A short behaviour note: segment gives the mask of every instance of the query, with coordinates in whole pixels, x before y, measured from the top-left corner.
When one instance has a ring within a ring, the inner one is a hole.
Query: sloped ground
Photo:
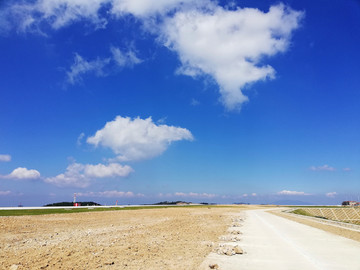
[[[105,212],[73,214],[63,214],[40,216],[6,217],[0,218],[0,269],[112,269],[197,269],[206,256],[210,253],[213,248],[212,242],[217,242],[220,235],[224,234],[231,221],[231,213],[239,212],[242,208],[226,208],[206,207],[204,208],[176,208]]]

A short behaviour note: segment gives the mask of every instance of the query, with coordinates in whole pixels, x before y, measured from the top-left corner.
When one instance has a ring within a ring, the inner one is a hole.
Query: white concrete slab
[[[207,265],[217,263],[220,270],[233,270],[237,269],[254,270],[309,270],[313,269],[334,270],[360,270],[360,242],[352,240],[342,237],[268,213],[263,210],[250,210],[246,212],[246,218],[243,226],[240,230],[243,232],[242,239],[238,244],[243,248],[246,254],[233,256],[219,255],[213,252],[208,256],[202,265],[201,269],[210,269]]]

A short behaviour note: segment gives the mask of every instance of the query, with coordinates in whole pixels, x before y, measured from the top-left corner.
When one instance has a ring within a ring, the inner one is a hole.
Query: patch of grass
[[[183,207],[192,208],[223,208],[221,207],[228,208],[243,208],[240,206],[232,206],[214,205],[208,206],[210,205],[190,205],[186,206],[136,206],[120,207],[116,207],[104,208],[100,207],[92,208],[94,207],[84,208],[63,208],[59,207],[58,209],[30,209],[8,210],[0,210],[0,216],[18,216],[37,215],[60,214],[78,213],[89,212],[115,211],[134,210],[150,209],[173,208]]]
[[[313,217],[314,216],[310,214],[306,211],[302,209],[297,209],[293,211],[290,212],[292,213],[300,215],[309,216]]]

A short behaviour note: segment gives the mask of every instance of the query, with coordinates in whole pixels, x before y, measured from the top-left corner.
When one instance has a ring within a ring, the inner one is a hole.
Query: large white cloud
[[[147,159],[160,155],[165,151],[172,142],[183,140],[193,140],[193,137],[190,131],[184,128],[165,125],[157,125],[152,121],[151,117],[144,119],[137,118],[133,119],[126,117],[117,116],[114,120],[106,123],[104,127],[96,132],[94,136],[87,138],[87,142],[96,146],[100,146],[107,147],[113,150],[114,153],[118,155],[118,159],[123,161]]]
[[[265,13],[257,9],[249,8],[230,10],[218,7],[211,13],[198,10],[193,10],[176,13],[174,17],[167,18],[161,27],[161,36],[164,43],[169,49],[177,52],[182,65],[179,69],[179,73],[195,77],[201,75],[210,75],[216,81],[220,88],[221,100],[228,110],[237,109],[244,102],[248,100],[243,93],[243,88],[252,83],[274,77],[276,72],[271,66],[262,64],[264,56],[272,56],[280,52],[284,52],[288,47],[292,31],[298,28],[302,13],[290,9],[282,5],[271,6],[269,12]]]
[[[67,167],[66,172],[58,175],[54,177],[49,177],[44,180],[45,182],[56,185],[61,187],[72,186],[84,188],[90,185],[92,179],[97,178],[124,177],[127,177],[133,170],[130,166],[126,165],[124,166],[117,163],[111,163],[107,165],[101,164],[93,165],[89,164],[85,164],[73,163]]]
[[[11,161],[11,156],[6,154],[0,154],[0,162],[7,162]]]
[[[40,172],[36,170],[32,169],[28,169],[23,167],[19,167],[15,169],[9,174],[1,177],[4,178],[19,180],[38,179],[40,178]]]

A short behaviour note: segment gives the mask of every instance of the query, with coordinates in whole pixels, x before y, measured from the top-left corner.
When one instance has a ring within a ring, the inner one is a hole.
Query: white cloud
[[[17,31],[30,31],[41,32],[40,26],[43,22],[49,25],[54,29],[58,29],[71,23],[86,19],[86,21],[92,23],[96,29],[105,27],[107,20],[99,16],[99,10],[106,4],[110,2],[109,0],[37,0],[32,3],[23,1],[13,4],[9,4],[5,6],[1,14],[4,19],[1,22],[0,27],[6,30],[8,30],[15,26]]]
[[[71,66],[69,71],[66,72],[67,78],[68,83],[75,84],[82,81],[82,76],[86,74],[92,73],[96,75],[94,76],[101,77],[106,76],[105,68],[111,68],[114,66],[109,66],[113,63],[120,67],[132,67],[137,64],[140,64],[142,61],[136,54],[135,50],[130,49],[126,51],[122,51],[116,47],[110,47],[111,56],[107,58],[98,58],[94,60],[88,61],[83,58],[83,57],[76,53],[74,57],[74,62]]]
[[[4,176],[1,176],[1,178],[4,178],[18,180],[39,179],[40,178],[40,174],[37,170],[24,168],[23,167],[19,167],[15,169],[9,174]]]
[[[121,51],[119,48],[115,47],[111,47],[110,49],[112,54],[112,57],[116,64],[121,67],[132,67],[136,64],[139,64],[143,61],[137,56],[135,51],[130,49],[126,52]]]
[[[1,191],[0,189],[0,196],[4,196],[12,194],[11,193],[11,191]]]
[[[11,156],[6,154],[0,154],[0,162],[7,162],[11,161]]]
[[[90,185],[92,179],[97,178],[120,177],[127,177],[134,170],[128,165],[123,166],[119,164],[115,163],[110,163],[109,165],[99,164],[95,165],[74,163],[67,167],[66,172],[53,177],[46,178],[44,181],[47,183],[53,184],[61,187],[72,186],[84,188]]]
[[[281,195],[296,195],[303,196],[312,195],[304,192],[295,191],[283,190],[279,192],[276,194]]]
[[[221,100],[227,109],[233,110],[249,99],[243,93],[243,89],[250,84],[260,80],[274,78],[276,72],[271,66],[261,64],[265,56],[271,56],[287,50],[293,30],[298,28],[302,13],[290,9],[280,4],[270,8],[269,12],[265,13],[257,9],[248,8],[233,10],[227,10],[219,6],[211,12],[200,10],[191,10],[177,13],[172,17],[167,18],[161,28],[161,39],[168,48],[178,53],[182,65],[179,69],[178,73],[194,77],[202,75],[210,75],[216,81],[220,88]]]
[[[77,145],[80,146],[81,146],[83,138],[85,137],[85,135],[83,132],[78,136],[77,141]]]
[[[315,171],[333,171],[337,170],[335,168],[328,165],[324,165],[322,166],[312,166],[311,165],[310,170]]]
[[[348,168],[343,168],[343,171],[348,171],[346,172],[351,171],[351,169],[351,168],[346,167]]]
[[[158,35],[158,40],[168,48],[177,53],[181,64],[176,73],[193,77],[206,76],[211,78],[219,85],[220,100],[228,110],[235,110],[240,108],[248,99],[243,91],[255,82],[275,78],[275,69],[263,62],[267,58],[286,51],[289,46],[292,32],[299,27],[299,22],[303,16],[303,12],[295,11],[282,4],[272,6],[267,13],[254,8],[236,8],[231,4],[224,8],[218,5],[216,1],[206,0],[53,0],[36,0],[32,3],[9,4],[2,12],[0,23],[4,29],[17,24],[17,29],[23,31],[41,31],[40,25],[49,24],[54,30],[78,21],[90,22],[97,28],[105,27],[108,19],[114,19],[108,14],[114,14],[118,17],[131,14],[140,20],[144,25],[146,30]],[[125,52],[115,48],[111,48],[113,58],[99,59],[88,61],[76,54],[75,62],[67,74],[69,83],[73,84],[81,80],[81,76],[87,73],[92,72],[99,76],[105,75],[104,68],[112,60],[121,66],[130,66],[142,62],[132,50]],[[157,15],[156,19],[151,16]]]
[[[114,190],[110,190],[112,191],[94,192],[89,192],[81,193],[77,193],[78,196],[89,197],[106,197],[110,198],[117,197],[125,198],[140,197],[145,197],[145,195],[140,193],[138,193],[136,194],[130,191],[126,192]]]
[[[96,147],[101,146],[110,148],[114,153],[118,155],[118,160],[126,161],[131,160],[138,160],[151,158],[159,155],[163,153],[173,141],[188,140],[193,140],[193,137],[190,131],[184,128],[165,125],[156,125],[150,117],[146,119],[141,119],[138,117],[133,119],[126,117],[117,116],[114,120],[106,123],[104,127],[96,132],[94,136],[87,138],[87,142],[94,145]]]
[[[330,192],[325,194],[327,195],[325,196],[332,198],[334,198],[337,194],[337,192]]]
[[[198,7],[207,5],[211,5],[211,2],[207,0],[146,0],[112,0],[113,4],[112,13],[117,14],[115,15],[121,16],[127,14],[131,14],[137,17],[144,17],[156,15],[164,15],[168,12],[172,10],[192,6]]]
[[[257,193],[252,193],[251,195],[254,197],[258,196],[257,195]]]
[[[85,60],[84,58],[77,54],[75,54],[74,61],[74,62],[70,68],[70,71],[67,72],[67,77],[68,81],[70,84],[74,84],[79,82],[82,80],[82,76],[87,73],[95,73],[96,76],[104,76],[106,75],[104,71],[105,66],[109,64],[111,58],[107,58],[103,59],[97,58],[96,60],[90,61]]]
[[[202,193],[196,193],[192,192],[186,193],[180,192],[176,192],[175,191],[174,196],[182,197],[199,198],[213,198],[218,196],[216,194]]]
[[[123,166],[117,163],[112,163],[108,165],[100,164],[94,165],[86,164],[84,168],[84,172],[85,176],[90,177],[97,178],[114,177],[118,176],[119,177],[125,177],[129,175],[134,170],[129,166],[127,165]]]

